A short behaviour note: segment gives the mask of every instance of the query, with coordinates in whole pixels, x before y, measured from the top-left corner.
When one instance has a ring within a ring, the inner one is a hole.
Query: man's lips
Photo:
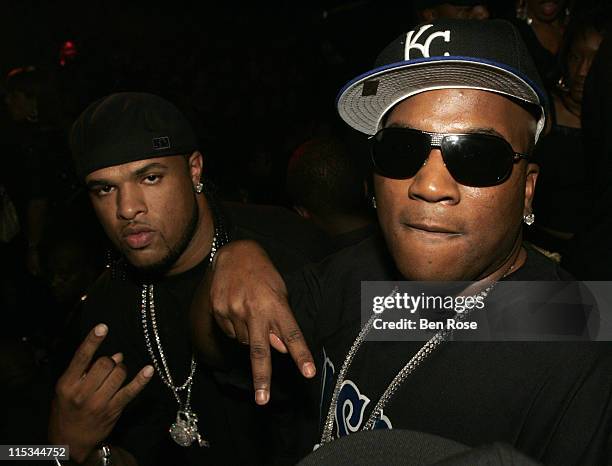
[[[145,227],[133,227],[124,229],[123,234],[123,238],[130,248],[135,249],[141,249],[146,247],[152,242],[155,231]]]
[[[401,222],[404,226],[413,231],[434,237],[452,237],[462,235],[457,229],[438,224],[431,223],[411,222]]]

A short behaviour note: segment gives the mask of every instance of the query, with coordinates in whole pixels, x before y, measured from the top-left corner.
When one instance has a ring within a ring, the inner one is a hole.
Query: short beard
[[[190,220],[176,244],[172,246],[168,246],[169,250],[166,256],[159,261],[155,263],[144,266],[137,267],[138,273],[144,275],[145,278],[158,278],[164,275],[170,268],[180,257],[184,253],[193,237],[197,228],[199,220],[199,213],[197,200],[194,195],[194,206],[192,210],[192,214]]]

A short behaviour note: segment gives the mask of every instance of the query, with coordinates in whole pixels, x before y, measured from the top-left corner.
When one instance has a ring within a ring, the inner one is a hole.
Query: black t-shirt
[[[295,434],[284,426],[293,422],[293,414],[287,402],[260,408],[255,405],[252,390],[243,390],[218,381],[220,377],[200,363],[195,373],[192,390],[192,407],[198,418],[199,433],[212,444],[209,449],[193,445],[185,449],[173,443],[168,434],[168,428],[176,419],[178,404],[171,392],[156,375],[123,413],[109,441],[134,454],[140,466],[175,464],[292,464],[297,456]],[[81,329],[83,336],[101,321],[108,325],[109,332],[95,357],[123,352],[129,382],[151,360],[145,345],[141,320],[141,297],[142,283],[137,274],[122,264],[117,264],[102,275],[90,291],[83,307]],[[326,254],[325,243],[316,231],[298,217],[285,209],[224,204],[223,214],[233,239],[246,238],[257,240],[266,250],[281,272],[296,270],[309,262],[318,260]],[[155,307],[159,334],[175,385],[182,384],[188,376],[192,351],[187,315],[193,295],[208,265],[208,258],[187,272],[156,281],[154,285]]]
[[[331,243],[334,251],[338,251],[346,247],[352,246],[361,242],[362,241],[375,234],[379,231],[379,227],[378,223],[372,223],[363,227],[344,233],[336,235],[331,237]]]
[[[409,375],[385,407],[375,427],[405,429],[432,433],[473,447],[501,440],[545,464],[604,464],[610,431],[612,383],[612,347],[606,342],[475,342],[453,341],[442,344]],[[400,279],[381,238],[377,237],[348,248],[297,274],[288,281],[292,307],[318,359],[317,364],[320,376],[320,419],[322,425],[327,414],[336,377],[352,344],[361,328],[361,281],[396,280]],[[424,342],[387,342],[365,341],[358,351],[341,389],[335,416],[334,437],[340,436],[361,430],[374,406],[395,375],[422,346]],[[536,281],[570,280],[569,275],[536,251],[529,249],[526,264],[505,280]]]

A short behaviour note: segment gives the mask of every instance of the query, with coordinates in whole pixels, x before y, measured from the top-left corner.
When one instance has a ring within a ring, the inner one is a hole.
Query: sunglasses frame
[[[502,137],[492,134],[473,132],[475,133],[441,133],[417,130],[413,128],[395,127],[381,128],[376,134],[367,137],[370,142],[370,153],[372,162],[375,170],[380,171],[375,159],[374,145],[376,144],[376,137],[382,132],[386,130],[397,130],[416,133],[425,135],[429,137],[429,145],[430,149],[423,162],[423,166],[427,163],[432,149],[436,148],[441,151],[444,164],[446,168],[446,162],[442,146],[446,138],[453,137],[476,136],[493,139],[502,142],[510,151],[513,155],[512,160],[513,165],[522,159],[529,160],[529,154],[514,151],[510,143]],[[508,173],[494,184],[481,187],[493,186],[501,184],[507,180],[511,174],[512,170],[509,170]],[[408,179],[414,177],[418,173],[418,169],[414,175],[406,177],[391,177],[380,173],[382,176],[394,179]],[[455,181],[465,184],[457,181],[449,169],[449,172]]]

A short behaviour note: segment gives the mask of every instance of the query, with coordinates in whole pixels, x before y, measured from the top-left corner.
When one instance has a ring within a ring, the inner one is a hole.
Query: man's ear
[[[525,191],[525,196],[524,215],[528,215],[532,213],[532,204],[535,193],[536,184],[539,173],[539,166],[534,163],[528,163],[526,168]]]
[[[309,211],[305,208],[301,206],[298,206],[294,205],[293,208],[300,216],[306,219],[311,219],[311,215]]]
[[[203,158],[202,154],[198,151],[194,151],[188,158],[188,167],[190,176],[195,187],[199,182],[200,183],[203,172]]]

